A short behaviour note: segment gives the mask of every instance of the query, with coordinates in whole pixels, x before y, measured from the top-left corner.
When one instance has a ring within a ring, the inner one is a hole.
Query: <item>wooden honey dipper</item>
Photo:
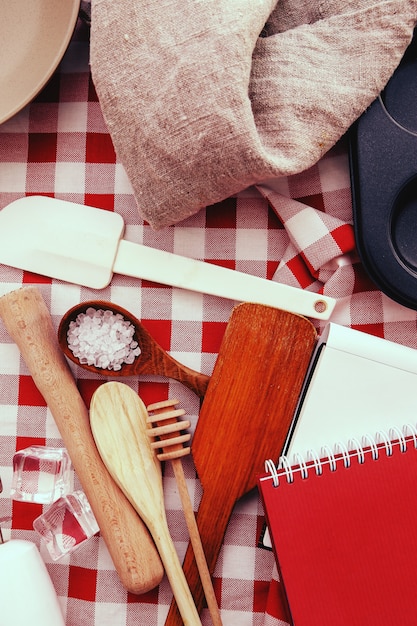
[[[149,424],[158,424],[145,432],[152,438],[151,447],[155,450],[162,449],[162,452],[156,454],[159,461],[171,461],[180,496],[187,526],[208,608],[214,626],[222,626],[220,614],[200,536],[186,482],[181,459],[190,453],[190,447],[183,447],[184,443],[189,441],[192,436],[188,433],[181,433],[190,427],[190,420],[178,421],[178,418],[186,414],[183,409],[174,409],[179,402],[176,398],[151,404],[147,407]]]

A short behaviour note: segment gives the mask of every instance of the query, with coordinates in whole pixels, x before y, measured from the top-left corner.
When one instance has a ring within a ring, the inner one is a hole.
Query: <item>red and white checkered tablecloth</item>
[[[241,271],[334,296],[338,302],[331,320],[417,348],[416,312],[398,305],[378,291],[365,274],[355,254],[347,152],[343,140],[310,171],[253,188],[205,210],[175,226],[155,232],[139,218],[131,188],[121,164],[117,160],[101,112],[89,71],[89,33],[86,25],[79,23],[69,48],[56,74],[35,101],[0,127],[0,208],[25,195],[44,194],[121,213],[126,223],[126,239]],[[29,283],[40,289],[56,325],[65,311],[78,302],[91,299],[112,300],[138,316],[159,343],[178,360],[199,371],[210,375],[234,302],[115,275],[108,289],[95,291],[0,265],[0,295]],[[171,599],[171,590],[165,577],[158,588],[142,596],[129,595],[120,583],[103,540],[98,534],[72,556],[53,563],[43,545],[39,546],[57,591],[68,626],[163,626]],[[272,553],[257,547],[264,512],[256,492],[236,504],[214,574],[214,582],[224,626],[274,626],[288,623],[280,599],[281,591]],[[4,537],[25,538],[40,543],[32,528],[33,519],[41,513],[43,506],[10,501],[11,463],[14,452],[31,444],[60,444],[59,432],[17,349],[0,322],[0,473],[4,489],[0,497],[0,518],[11,518],[2,524]],[[192,422],[192,430],[198,418],[199,399],[181,384],[156,377],[143,376],[126,381],[139,393],[146,404],[170,397],[178,397]],[[164,486],[169,527],[181,558],[186,550],[187,532],[171,467],[165,466]],[[78,387],[87,403],[102,380],[77,368]],[[183,460],[189,487],[197,511],[201,491],[190,456]],[[204,625],[212,623],[206,609],[201,617]]]

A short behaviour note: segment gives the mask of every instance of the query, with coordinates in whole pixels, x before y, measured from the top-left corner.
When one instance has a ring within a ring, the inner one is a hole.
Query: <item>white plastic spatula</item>
[[[113,273],[117,273],[241,302],[243,301],[267,305],[314,318],[327,320],[336,304],[334,299],[243,273],[160,250],[154,249],[122,239],[124,228],[123,218],[117,213],[43,196],[30,196],[14,201],[0,211],[0,263],[65,281],[97,289],[103,289],[110,283]]]

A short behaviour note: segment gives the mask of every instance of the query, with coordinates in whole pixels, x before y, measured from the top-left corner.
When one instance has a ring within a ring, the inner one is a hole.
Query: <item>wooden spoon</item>
[[[300,316],[262,305],[244,303],[235,307],[229,320],[212,375],[200,412],[191,447],[192,456],[204,491],[197,514],[197,522],[209,570],[213,573],[226,530],[235,502],[256,486],[257,475],[263,471],[265,459],[279,457],[293,416],[316,340],[316,332],[311,322]],[[202,610],[204,597],[191,544],[187,550],[183,567],[197,607]],[[165,626],[181,626],[181,618],[173,602],[170,608]]]
[[[176,380],[182,383],[194,392],[200,397],[204,396],[210,378],[178,362],[165,351],[153,338],[138,319],[125,309],[112,303],[96,300],[78,304],[65,313],[59,325],[58,332],[58,341],[65,355],[72,361],[82,368],[99,375],[115,377],[130,377],[142,374],[149,374],[165,376]],[[75,320],[78,314],[85,313],[89,307],[99,310],[110,310],[115,314],[119,313],[135,327],[134,339],[138,342],[141,352],[132,364],[123,364],[119,371],[115,371],[81,363],[68,346],[67,335],[70,322]]]
[[[93,395],[90,408],[90,420],[94,438],[103,460],[113,478],[138,512],[147,526],[156,544],[179,609],[183,623],[187,626],[201,626],[201,622],[170,535],[166,519],[160,463],[150,444],[147,432],[147,423],[148,413],[144,404],[137,394],[127,385],[117,382],[109,382],[100,386]]]

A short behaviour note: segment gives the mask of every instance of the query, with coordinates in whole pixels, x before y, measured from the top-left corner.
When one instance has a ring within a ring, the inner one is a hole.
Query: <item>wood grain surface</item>
[[[262,305],[243,303],[234,308],[225,333],[198,420],[191,448],[193,459],[204,491],[197,515],[198,526],[210,572],[213,572],[233,508],[237,500],[256,486],[256,476],[264,471],[264,463],[267,458],[278,458],[297,404],[301,388],[316,340],[316,332],[312,323],[302,316]],[[204,598],[192,549],[189,544],[183,567],[198,610],[202,610]],[[181,617],[173,601],[164,626],[181,626]]]

